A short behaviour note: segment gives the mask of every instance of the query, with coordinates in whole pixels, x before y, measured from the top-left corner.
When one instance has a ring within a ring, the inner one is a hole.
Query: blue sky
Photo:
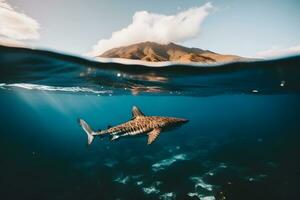
[[[24,42],[37,47],[52,49],[77,54],[84,54],[91,51],[99,40],[111,38],[112,33],[127,27],[132,23],[132,18],[137,11],[147,11],[147,13],[155,13],[161,15],[175,15],[193,8],[202,7],[209,2],[212,5],[207,16],[201,20],[199,30],[196,35],[188,36],[181,41],[174,41],[180,44],[188,46],[211,50],[219,53],[234,54],[251,57],[255,57],[260,54],[287,52],[297,52],[300,47],[300,1],[294,0],[254,0],[250,1],[242,0],[213,0],[209,1],[197,0],[153,0],[149,1],[133,0],[124,1],[120,0],[50,0],[46,1],[36,0],[0,0],[12,7],[13,11],[17,13],[22,13],[24,16],[37,22],[39,27],[35,30],[31,29],[27,31],[29,37],[24,39],[10,37],[6,32],[2,33],[0,27],[0,36]],[[2,27],[7,26],[1,18],[1,11],[0,13],[0,23]],[[30,31],[39,36],[30,38]]]

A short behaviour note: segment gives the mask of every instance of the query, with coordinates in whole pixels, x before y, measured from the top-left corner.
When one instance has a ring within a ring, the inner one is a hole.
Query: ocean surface
[[[300,164],[299,160],[300,144],[300,56],[267,61],[245,62],[214,66],[177,65],[173,64],[161,67],[153,67],[137,65],[124,65],[116,63],[103,63],[47,51],[0,47],[0,183],[1,199],[70,199],[74,200],[111,199],[117,200],[152,199],[249,200],[299,199]],[[94,129],[104,129],[109,125],[116,125],[131,119],[131,110],[134,105],[139,107],[146,115],[155,115],[179,117],[189,119],[188,123],[174,130],[163,132],[152,145],[147,145],[147,137],[123,138],[112,142],[107,138],[96,138],[93,144],[88,147],[86,135],[77,123],[77,118],[85,119]]]

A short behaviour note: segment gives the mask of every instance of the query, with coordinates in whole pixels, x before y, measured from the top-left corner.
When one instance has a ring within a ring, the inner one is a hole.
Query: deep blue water
[[[49,52],[0,47],[0,140],[1,172],[0,181],[1,199],[159,199],[201,199],[205,200],[220,199],[297,199],[299,195],[300,166],[299,162],[300,98],[300,82],[299,57],[288,58],[280,60],[233,64],[215,67],[172,66],[160,68],[154,68],[107,63],[98,63]],[[156,115],[180,117],[190,119],[188,123],[174,130],[161,133],[158,139],[151,145],[147,145],[146,137],[126,138],[111,142],[108,138],[97,138],[91,146],[86,146],[87,136],[77,124],[77,117],[85,119],[94,129],[102,129],[129,120],[131,116],[131,109],[135,104],[147,115]]]

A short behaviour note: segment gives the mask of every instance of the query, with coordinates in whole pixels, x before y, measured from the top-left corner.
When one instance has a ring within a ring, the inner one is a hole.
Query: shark
[[[108,129],[95,131],[82,119],[78,119],[79,124],[84,131],[87,135],[88,141],[88,145],[92,144],[92,143],[96,136],[103,136],[107,135],[111,137],[111,141],[127,136],[126,137],[141,135],[147,135],[148,137],[147,144],[149,145],[153,143],[157,139],[161,132],[162,132],[179,126],[189,121],[187,119],[171,117],[155,116],[147,116],[137,107],[133,105],[132,112],[132,118],[126,122],[112,127],[108,125]]]

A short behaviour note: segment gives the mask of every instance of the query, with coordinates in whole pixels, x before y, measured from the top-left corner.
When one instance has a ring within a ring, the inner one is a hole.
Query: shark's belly
[[[129,135],[127,136],[132,136],[137,135],[144,134],[150,131],[149,128],[145,127],[133,127],[128,129],[127,129],[119,133],[118,135],[126,136]]]
[[[148,132],[152,130],[150,128],[145,126],[146,127],[138,126],[133,126],[122,130],[122,131],[118,133],[118,135],[123,136],[132,136],[144,134],[148,133]]]
[[[138,130],[126,133],[131,136],[142,134],[144,134],[148,132],[148,130],[146,129],[141,129],[139,130],[138,128]]]

